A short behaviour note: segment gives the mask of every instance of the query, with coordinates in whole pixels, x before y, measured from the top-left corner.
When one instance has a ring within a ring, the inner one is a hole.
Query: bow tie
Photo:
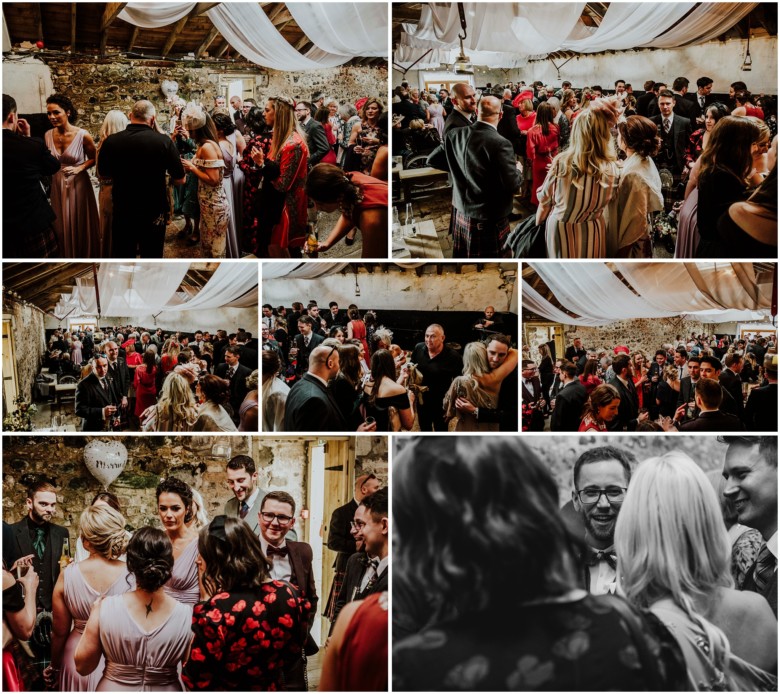
[[[283,557],[287,556],[289,554],[289,550],[286,545],[279,548],[269,545],[266,552],[266,556],[269,558],[276,555]]]
[[[603,560],[607,562],[612,569],[616,569],[616,555],[614,549],[609,549],[604,551],[588,548],[585,558],[585,560],[588,566],[593,566]]]

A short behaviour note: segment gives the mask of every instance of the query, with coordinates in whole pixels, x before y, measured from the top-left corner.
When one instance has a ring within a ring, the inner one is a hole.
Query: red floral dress
[[[256,591],[223,592],[195,605],[192,620],[193,639],[189,658],[182,671],[182,680],[188,690],[201,690],[276,691],[281,689],[283,668],[300,656],[307,629],[303,614],[310,609],[310,604],[299,596],[289,584],[281,581],[270,581]]]
[[[260,169],[251,158],[251,152],[254,147],[259,148],[267,158],[271,146],[272,132],[267,132],[253,137],[248,141],[241,160],[238,165],[244,174],[243,201],[243,228],[241,242],[243,248],[250,249],[255,249],[257,245],[258,222],[255,216],[255,197],[261,181]]]

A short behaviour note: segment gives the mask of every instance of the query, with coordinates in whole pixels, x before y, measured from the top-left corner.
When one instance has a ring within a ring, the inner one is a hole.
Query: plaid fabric
[[[508,218],[504,217],[496,220],[484,220],[474,219],[463,214],[452,207],[451,223],[453,236],[453,258],[499,258],[508,257],[507,252],[503,250],[504,242],[509,233],[510,229]]]
[[[662,188],[662,192],[664,201],[664,209],[666,213],[670,213],[675,202],[682,201],[684,197],[685,186],[682,175],[677,173],[673,173],[673,183],[671,188]]]
[[[3,231],[3,253],[6,258],[61,258],[53,226],[50,225],[36,232],[32,232],[28,229],[20,229],[16,230],[6,227]]]
[[[337,597],[345,578],[345,571],[336,571],[334,577],[325,609],[324,616],[332,622],[334,620],[335,606]]]

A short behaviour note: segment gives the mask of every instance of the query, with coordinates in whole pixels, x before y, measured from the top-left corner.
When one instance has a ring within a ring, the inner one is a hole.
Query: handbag
[[[548,257],[545,230],[546,223],[537,224],[533,214],[518,223],[516,227],[510,232],[505,241],[504,248],[512,253],[512,257],[517,258],[543,259]]]

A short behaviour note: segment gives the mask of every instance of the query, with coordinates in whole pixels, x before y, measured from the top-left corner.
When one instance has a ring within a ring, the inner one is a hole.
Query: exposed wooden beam
[[[171,31],[161,52],[161,56],[165,57],[170,52],[178,37],[188,22],[189,20],[189,14],[179,20],[174,26],[173,30]]]
[[[72,268],[70,274],[67,267],[60,264],[50,267],[33,266],[25,273],[14,278],[10,278],[4,277],[5,287],[18,292],[23,292],[28,287],[43,282],[52,277],[57,277],[59,282],[63,276],[76,276],[84,271],[83,267],[78,267]]]
[[[121,11],[123,10],[127,3],[107,3],[103,13],[101,23],[100,50],[100,55],[105,56],[106,52],[108,35],[108,31],[111,25]]]
[[[136,26],[133,29],[127,48],[127,53],[132,52],[133,47],[137,39],[139,33],[140,27]]]
[[[70,43],[71,49],[71,53],[75,53],[76,49],[76,34],[77,12],[77,3],[71,3],[71,33],[70,31],[71,36]]]
[[[273,23],[276,18],[281,14],[281,12],[285,10],[285,3],[278,3],[268,14],[269,20]]]
[[[274,12],[273,20],[271,20],[275,27],[292,20],[292,16],[284,3],[282,3],[280,7],[280,12]]]
[[[290,18],[280,24],[275,26],[275,27],[280,34],[285,28],[287,26],[293,21],[292,17],[288,17]]]
[[[314,45],[307,37],[304,37],[295,44],[294,48],[301,53],[304,54]]]
[[[41,3],[35,3],[33,6],[33,17],[37,32],[37,40],[43,41],[45,45],[45,39],[43,31]]]
[[[221,58],[227,50],[229,48],[229,44],[227,40],[224,40],[222,45],[213,54],[215,58]]]
[[[201,15],[205,13],[212,8],[220,4],[219,2],[199,2],[193,9],[193,10],[189,15],[193,17]]]
[[[208,49],[215,39],[219,32],[219,31],[216,27],[212,27],[211,31],[208,34],[196,52],[196,58],[200,58]]]

